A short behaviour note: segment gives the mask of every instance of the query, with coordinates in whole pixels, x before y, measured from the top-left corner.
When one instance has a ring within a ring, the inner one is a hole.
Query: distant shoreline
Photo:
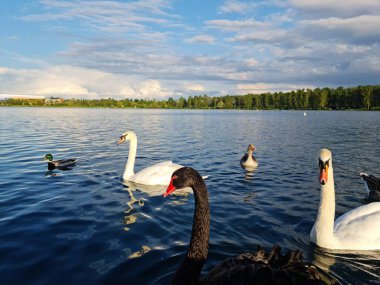
[[[0,101],[0,106],[48,107],[96,108],[163,109],[191,109],[252,110],[371,110],[376,111],[380,110],[380,85],[365,85],[367,86],[327,88],[303,89],[286,92],[265,93],[259,94],[231,95],[212,97],[205,95],[190,96],[186,98],[182,97],[175,99],[171,97],[165,100],[145,99],[115,99],[111,98],[95,99],[67,99],[60,97],[46,97],[42,99],[40,97],[30,98],[24,97],[28,95],[18,95],[21,97],[5,98]],[[12,96],[6,94],[3,96]]]
[[[94,106],[88,107],[90,106],[60,106],[36,105],[32,106],[28,105],[0,105],[0,108],[4,107],[15,108],[50,108],[65,109],[63,108],[71,109],[69,108],[76,109],[117,109],[140,110],[208,110],[241,111],[301,111],[309,112],[320,111],[364,111],[375,112],[380,111],[380,107],[376,107],[371,109],[362,108],[354,109],[240,109],[234,108],[236,109],[218,108],[176,108],[172,107],[170,108],[135,107],[114,107]]]

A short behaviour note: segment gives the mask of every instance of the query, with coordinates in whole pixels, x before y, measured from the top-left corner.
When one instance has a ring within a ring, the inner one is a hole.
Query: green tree
[[[362,97],[362,101],[364,106],[369,110],[371,108],[373,99],[373,87],[371,86],[365,86],[361,89]]]
[[[326,109],[328,107],[328,103],[330,90],[327,88],[323,88],[320,94],[320,109]]]

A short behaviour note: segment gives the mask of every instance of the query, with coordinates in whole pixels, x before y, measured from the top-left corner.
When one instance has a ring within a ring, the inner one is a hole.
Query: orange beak
[[[322,168],[321,166],[320,173],[320,177],[319,179],[321,184],[324,185],[327,183],[328,179],[328,165],[326,165],[325,168]]]
[[[168,187],[167,188],[166,192],[163,195],[163,197],[166,197],[172,193],[176,190],[176,188],[173,184],[173,178],[172,178]]]

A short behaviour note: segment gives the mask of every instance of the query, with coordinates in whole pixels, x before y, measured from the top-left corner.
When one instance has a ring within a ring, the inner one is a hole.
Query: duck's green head
[[[44,158],[44,160],[47,160],[52,161],[53,159],[53,158],[52,154],[46,154]]]

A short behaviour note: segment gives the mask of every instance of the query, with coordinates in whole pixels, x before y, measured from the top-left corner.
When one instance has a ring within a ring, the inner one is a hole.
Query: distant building
[[[60,97],[48,97],[50,98],[45,98],[45,104],[51,104],[49,105],[63,103],[64,101],[64,99]]]

